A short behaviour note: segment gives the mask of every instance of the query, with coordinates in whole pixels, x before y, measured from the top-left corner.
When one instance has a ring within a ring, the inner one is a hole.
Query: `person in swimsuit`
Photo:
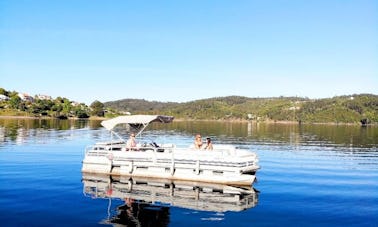
[[[200,134],[196,134],[194,144],[194,148],[197,149],[201,149],[201,148],[203,144],[202,139]]]
[[[135,135],[136,134],[132,133],[131,132],[130,137],[127,141],[126,146],[127,149],[136,150],[137,144],[135,137]]]
[[[206,140],[206,145],[204,149],[207,150],[213,150],[213,147],[212,142],[210,137],[207,137]]]

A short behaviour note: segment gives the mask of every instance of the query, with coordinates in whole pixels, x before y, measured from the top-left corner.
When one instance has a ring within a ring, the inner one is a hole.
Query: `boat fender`
[[[129,168],[128,167],[128,172],[131,174],[133,171],[133,161],[130,161],[128,166]]]
[[[171,165],[170,172],[171,176],[173,176],[175,171],[175,166],[173,161]]]
[[[198,176],[200,172],[200,163],[198,159],[196,163],[196,168],[195,172]]]
[[[112,187],[109,187],[107,191],[106,190],[106,195],[109,196],[111,196],[113,193]]]
[[[114,157],[112,153],[108,153],[107,157],[109,160],[113,160]]]
[[[130,178],[127,183],[127,188],[129,192],[132,190],[133,183],[131,178]]]

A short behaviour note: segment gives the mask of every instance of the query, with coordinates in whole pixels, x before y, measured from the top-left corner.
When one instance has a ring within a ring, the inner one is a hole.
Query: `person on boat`
[[[207,137],[206,140],[206,145],[204,149],[207,150],[213,150],[213,147],[212,142],[210,137]]]
[[[129,150],[137,150],[137,143],[135,137],[135,133],[131,133],[130,136],[131,137],[127,140],[126,147]]]
[[[196,134],[194,144],[194,148],[197,149],[201,149],[202,145],[203,145],[202,138],[200,134]]]

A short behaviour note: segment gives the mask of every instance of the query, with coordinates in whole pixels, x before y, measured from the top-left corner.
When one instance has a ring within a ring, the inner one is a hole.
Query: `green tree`
[[[0,88],[0,94],[8,96],[8,94],[9,92],[3,88]]]
[[[93,102],[90,106],[92,110],[91,113],[92,116],[96,116],[103,117],[104,115],[104,104],[97,100]]]
[[[62,108],[63,106],[62,112],[65,116],[69,116],[70,114],[71,109],[72,107],[71,103],[67,98],[63,98]]]
[[[61,103],[54,102],[53,107],[52,105],[51,110],[56,112],[60,112],[64,109],[63,108],[61,104]]]
[[[75,116],[79,118],[88,118],[89,116],[89,112],[88,107],[84,104],[80,104],[80,105],[73,107],[73,111]]]
[[[20,97],[16,96],[11,96],[9,100],[10,107],[14,109],[18,109],[19,106],[22,101]]]

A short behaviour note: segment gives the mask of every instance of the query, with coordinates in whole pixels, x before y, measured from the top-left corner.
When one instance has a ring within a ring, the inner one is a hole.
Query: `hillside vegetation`
[[[127,99],[104,103],[104,106],[114,111],[129,112],[133,114],[163,114],[172,115],[177,118],[186,119],[217,120],[232,119],[246,119],[262,121],[293,121],[305,123],[360,123],[361,120],[365,119],[370,123],[378,123],[378,96],[371,94],[355,94],[357,95],[340,96],[322,99],[312,99],[296,97],[260,98],[252,98],[237,96],[221,97],[205,99],[182,103],[177,103],[171,102],[167,103],[154,101],[152,102],[140,99]]]
[[[83,103],[78,103],[63,97],[58,97],[54,99],[47,95],[38,95],[32,96],[14,91],[8,91],[4,88],[0,88],[0,116],[9,116],[32,117],[50,117],[62,119],[73,118],[89,118],[90,116],[103,117],[104,115],[104,104],[98,101],[95,101],[89,106]]]
[[[63,97],[53,98],[47,95],[38,95],[32,96],[14,91],[8,91],[4,88],[0,88],[0,115],[7,116],[22,116],[68,118],[111,117],[126,114],[157,114],[172,115],[179,119],[198,120],[244,120],[267,121],[285,121],[307,123],[359,123],[362,121],[369,123],[378,124],[378,96],[371,94],[358,94],[321,99],[312,99],[297,97],[252,98],[239,96],[218,97],[198,100],[183,103],[173,102],[167,102],[149,101],[142,99],[126,99],[103,103],[97,100],[93,101],[90,107],[83,103],[78,103]]]

